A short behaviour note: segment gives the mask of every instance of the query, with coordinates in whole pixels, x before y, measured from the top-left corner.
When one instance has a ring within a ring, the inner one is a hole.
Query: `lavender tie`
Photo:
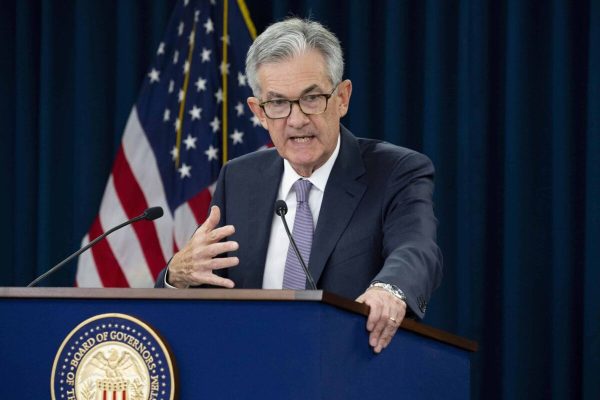
[[[292,235],[296,243],[300,253],[307,266],[310,257],[313,235],[313,220],[311,211],[308,202],[309,193],[312,185],[310,181],[306,180],[297,180],[293,186],[296,194],[297,206]],[[283,284],[284,289],[302,290],[306,288],[306,276],[302,267],[290,243],[285,266]]]

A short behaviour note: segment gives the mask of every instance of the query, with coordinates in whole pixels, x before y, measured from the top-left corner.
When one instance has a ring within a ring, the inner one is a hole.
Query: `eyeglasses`
[[[339,84],[339,82],[329,94],[308,94],[294,100],[282,99],[276,99],[262,102],[258,104],[264,111],[267,117],[271,119],[281,119],[289,117],[291,113],[293,104],[296,103],[305,115],[315,115],[324,113],[327,109],[328,101],[332,96]]]

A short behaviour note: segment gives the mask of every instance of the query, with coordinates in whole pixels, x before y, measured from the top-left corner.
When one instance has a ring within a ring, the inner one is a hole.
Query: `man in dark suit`
[[[272,25],[258,37],[248,52],[245,71],[255,96],[248,99],[248,105],[261,123],[269,132],[275,149],[260,151],[229,162],[221,171],[209,217],[183,249],[175,255],[159,279],[157,286],[185,287],[207,285],[227,287],[305,289],[306,281],[295,253],[289,249],[282,223],[274,212],[275,200],[284,199],[289,206],[288,217],[300,249],[318,288],[363,302],[371,307],[366,326],[370,333],[369,342],[377,354],[388,345],[407,312],[422,318],[431,293],[439,285],[442,273],[441,254],[435,242],[437,222],[433,213],[432,198],[434,169],[428,158],[416,152],[379,141],[357,138],[340,124],[340,119],[347,113],[352,90],[351,81],[342,79],[343,59],[340,44],[335,36],[318,23],[297,19],[289,19]]]

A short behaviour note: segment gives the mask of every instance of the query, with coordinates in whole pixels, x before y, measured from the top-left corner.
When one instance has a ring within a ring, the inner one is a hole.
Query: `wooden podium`
[[[373,398],[440,399],[465,399],[470,397],[470,353],[476,350],[476,343],[407,319],[386,350],[376,356],[369,347],[365,316],[368,312],[367,306],[321,291],[195,289],[185,290],[149,289],[9,288],[0,288],[0,313],[1,329],[0,352],[0,399],[49,399],[53,362],[62,342],[82,321],[99,314],[123,313],[141,320],[158,332],[170,349],[175,365],[177,398],[184,400],[199,399],[367,399]]]

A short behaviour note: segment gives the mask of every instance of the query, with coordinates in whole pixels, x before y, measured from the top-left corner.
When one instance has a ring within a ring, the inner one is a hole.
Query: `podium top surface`
[[[117,288],[40,288],[0,287],[0,298],[22,298],[81,299],[86,299],[175,300],[261,301],[307,301],[320,302],[334,306],[356,314],[367,316],[370,309],[367,305],[353,301],[331,293],[318,290],[295,291],[291,290],[239,289],[200,289],[184,290]],[[470,340],[438,329],[410,319],[404,319],[401,326],[402,329],[472,352],[476,352],[479,344]]]

